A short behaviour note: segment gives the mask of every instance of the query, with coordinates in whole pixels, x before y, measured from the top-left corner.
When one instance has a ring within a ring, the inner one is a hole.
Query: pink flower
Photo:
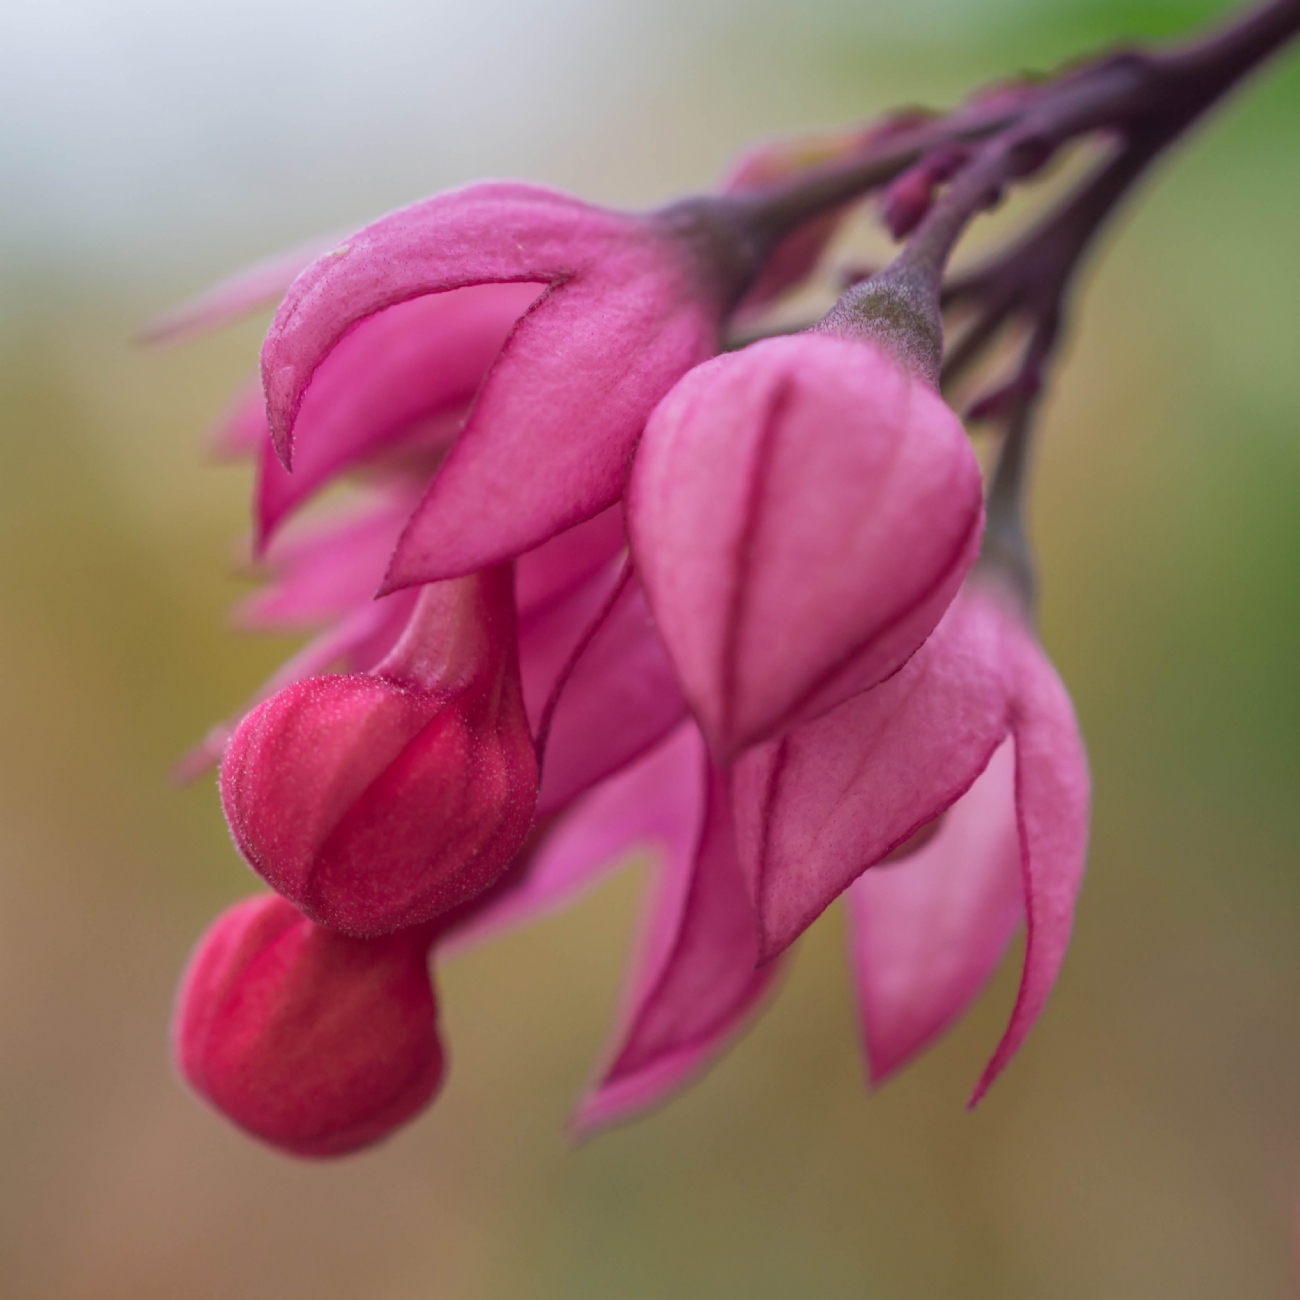
[[[221,778],[223,804],[236,843],[254,870],[312,919],[351,935],[372,936],[428,921],[487,888],[506,868],[529,831],[538,788],[535,755],[524,709],[514,641],[514,601],[508,568],[424,588],[400,640],[371,673],[315,676],[291,684],[252,710],[235,730],[224,755]]]
[[[657,406],[638,451],[628,497],[629,530],[637,563],[658,626],[696,716],[718,757],[728,761],[748,746],[811,718],[894,673],[931,633],[977,552],[983,512],[979,471],[960,422],[936,393],[877,345],[817,332],[767,340],[696,367]]]
[[[445,1062],[437,1031],[437,1007],[427,965],[428,934],[410,930],[378,940],[350,939],[311,923],[278,896],[260,896],[241,901],[219,917],[195,948],[179,990],[173,1028],[174,1053],[180,1073],[201,1096],[250,1133],[292,1154],[317,1157],[344,1154],[375,1143],[426,1106],[441,1086]]]
[[[825,242],[828,221],[780,242],[745,225],[743,201],[700,199],[642,217],[613,213],[537,187],[490,183],[435,197],[377,221],[307,266],[291,284],[263,348],[266,412],[248,397],[226,417],[219,445],[258,454],[257,537],[271,581],[240,610],[248,625],[317,631],[238,724],[215,729],[190,766],[222,756],[222,797],[236,842],[253,868],[283,895],[237,944],[218,923],[187,982],[177,1034],[186,1077],[237,1121],[293,1150],[342,1150],[378,1136],[422,1105],[383,1106],[350,1080],[362,1065],[342,1048],[337,1079],[326,1064],[329,1017],[299,1012],[295,981],[258,975],[284,933],[315,952],[328,926],[354,974],[319,984],[349,1008],[364,1000],[366,952],[421,971],[429,945],[445,952],[557,905],[641,846],[655,853],[657,881],[615,1039],[573,1123],[585,1132],[654,1104],[712,1062],[774,984],[792,942],[836,896],[848,896],[853,960],[873,1081],[900,1067],[963,1011],[993,971],[1022,915],[1030,933],[1020,1000],[977,1097],[1015,1051],[1040,1011],[1064,955],[1087,835],[1087,772],[1068,699],[1022,616],[984,566],[968,579],[984,520],[980,473],[960,423],[927,381],[939,323],[875,315],[870,292],[840,305],[820,328],[712,359],[722,323],[748,290],[750,306],[804,275]],[[363,1101],[300,1141],[294,1089],[277,1112],[277,1056],[302,1041],[320,1089]],[[370,482],[367,508],[306,527],[281,527],[323,487],[355,471]],[[233,284],[179,327],[236,310],[258,286]],[[260,989],[247,1022],[215,1013],[245,987]],[[786,165],[779,156],[734,179],[739,192]]]
[[[386,589],[462,575],[523,552],[614,503],[622,492],[631,453],[652,407],[681,374],[716,350],[721,322],[754,272],[716,227],[704,204],[682,205],[643,217],[611,212],[543,188],[515,183],[486,183],[435,196],[378,220],[308,267],[292,284],[263,345],[262,364],[272,440],[286,467],[293,464],[310,431],[299,427],[317,371],[350,332],[374,328],[379,312],[424,296],[484,284],[534,285],[535,301],[520,316],[478,392],[466,424],[394,553]]]
[[[288,472],[273,449],[261,390],[249,395],[266,435],[259,439],[259,474],[256,507],[259,545],[263,543],[286,516],[338,473],[396,447],[409,459],[418,447],[425,460],[414,464],[426,481],[455,440],[475,394],[517,320],[537,295],[535,285],[489,284],[424,297],[394,305],[342,339],[316,371],[297,418],[293,472]]]
[[[1015,602],[996,578],[977,571],[927,643],[895,677],[781,739],[746,754],[732,775],[738,840],[757,913],[762,956],[779,954],[831,901],[849,887],[857,981],[873,1079],[890,1074],[959,1016],[993,972],[1023,911],[1029,925],[1024,970],[1013,1019],[971,1098],[977,1102],[1023,1041],[1041,1011],[1064,958],[1086,854],[1089,790],[1087,764],[1069,697]]]

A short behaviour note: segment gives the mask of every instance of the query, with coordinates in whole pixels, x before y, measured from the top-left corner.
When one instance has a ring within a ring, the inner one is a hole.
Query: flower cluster
[[[771,187],[807,162],[772,150],[738,168],[725,192],[634,217],[525,184],[481,184],[416,203],[340,241],[227,283],[170,323],[179,332],[214,326],[269,294],[284,294],[263,348],[261,381],[221,422],[219,447],[256,458],[255,541],[270,576],[241,612],[249,626],[317,631],[241,718],[217,728],[184,764],[191,774],[219,761],[222,802],[239,852],[274,892],[236,904],[202,938],[183,983],[174,1025],[178,1067],[196,1090],[247,1131],[298,1155],[341,1154],[380,1139],[430,1101],[445,1071],[428,959],[558,905],[641,845],[655,850],[660,873],[623,1020],[575,1122],[584,1129],[632,1114],[687,1080],[715,1055],[769,988],[798,936],[842,893],[852,919],[852,963],[873,1080],[888,1076],[955,1020],[990,978],[1022,920],[1029,934],[1018,1003],[975,1096],[989,1086],[1036,1020],[1062,961],[1085,857],[1087,769],[1069,699],[1037,642],[1015,573],[981,550],[985,492],[964,428],[934,386],[937,339],[920,308],[879,280],[854,289],[815,327],[724,351],[727,323],[809,274],[840,207],[775,219]],[[346,512],[293,518],[342,477],[358,485]],[[879,144],[880,134],[845,136],[811,161]]]

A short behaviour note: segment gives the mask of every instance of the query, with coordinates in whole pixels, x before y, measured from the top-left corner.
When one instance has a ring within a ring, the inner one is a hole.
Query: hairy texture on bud
[[[895,672],[934,629],[975,556],[982,518],[980,473],[960,423],[938,396],[875,344],[817,333],[768,340],[696,367],[655,410],[639,450],[630,489],[628,516],[633,552],[658,628],[710,745],[721,759],[823,712]]]
[[[374,672],[314,677],[294,683],[253,710],[236,729],[225,752],[221,780],[223,802],[234,839],[253,869],[315,921],[355,936],[374,936],[430,920],[488,888],[504,870],[527,834],[536,800],[538,770],[519,685],[509,572],[501,570],[425,589],[402,640]]]
[[[444,1055],[436,1029],[436,1003],[427,965],[428,935],[410,931],[376,940],[350,939],[313,924],[282,898],[263,896],[241,901],[218,918],[197,946],[181,983],[173,1027],[174,1056],[182,1076],[202,1096],[234,1122],[270,1144],[297,1155],[316,1157],[341,1155],[375,1143],[427,1106],[444,1076]]]

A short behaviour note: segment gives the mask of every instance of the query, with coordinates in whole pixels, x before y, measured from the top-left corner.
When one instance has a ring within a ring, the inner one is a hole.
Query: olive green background
[[[82,0],[106,35],[89,84],[25,0],[5,19],[28,68],[1,153],[19,179],[0,215],[0,1295],[17,1299],[606,1300],[818,1297],[1107,1300],[1296,1295],[1295,1227],[1300,1195],[1300,574],[1300,61],[1270,71],[1167,162],[1113,230],[1089,272],[1044,424],[1034,503],[1046,643],[1074,694],[1095,769],[1094,843],[1073,946],[1058,989],[1028,1046],[975,1115],[962,1102],[1003,1024],[1015,986],[1010,967],[953,1035],[875,1096],[863,1088],[837,908],[815,926],[768,1014],[696,1088],[653,1115],[574,1150],[561,1131],[615,1011],[642,881],[636,869],[613,878],[573,910],[438,970],[453,1071],[436,1107],[377,1151],[338,1163],[294,1163],[244,1138],[183,1092],[168,1066],[166,1027],[176,972],[211,915],[254,885],[226,837],[211,781],[177,792],[166,778],[175,755],[247,694],[292,645],[230,631],[249,474],[204,463],[202,431],[253,364],[262,320],[184,349],[151,353],[128,342],[141,320],[246,259],[479,174],[521,173],[613,202],[644,203],[708,182],[749,138],[850,121],[900,101],[947,102],[1003,72],[1050,64],[1122,35],[1177,32],[1218,6],[1069,0],[858,0],[483,4],[468,19],[449,4],[367,36],[363,5],[163,8]]]

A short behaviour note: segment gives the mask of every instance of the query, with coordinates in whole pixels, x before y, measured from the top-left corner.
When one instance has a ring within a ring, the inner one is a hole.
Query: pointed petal
[[[524,184],[488,183],[435,195],[379,219],[320,257],[300,275],[282,303],[262,348],[262,368],[273,437],[282,459],[289,463],[296,420],[305,394],[318,367],[349,330],[375,313],[413,298],[477,284],[532,281],[550,284],[573,275],[606,250],[611,234],[631,222],[556,192]]]
[[[525,703],[535,735],[546,717],[548,702],[593,629],[607,617],[615,599],[627,581],[625,561],[618,557],[609,561],[560,598],[534,609],[519,619],[519,651]]]
[[[738,842],[759,918],[762,953],[765,959],[783,950],[861,873],[881,860],[945,810],[969,788],[1005,736],[1008,725],[1001,622],[983,603],[959,598],[926,644],[896,676],[783,738],[743,755],[733,772]]]
[[[300,272],[338,243],[341,237],[337,234],[318,238],[249,266],[221,281],[203,293],[156,318],[140,331],[140,341],[152,344],[173,344],[202,336],[276,302]]]
[[[1017,1000],[1008,1028],[967,1104],[976,1105],[1023,1042],[1041,1012],[1059,972],[1067,948],[1086,859],[1090,801],[1090,783],[1087,760],[1070,698],[1049,660],[1029,630],[1020,625],[1014,641],[1016,680],[1013,725],[1016,749],[1016,798],[1027,928],[1025,963]]]
[[[613,504],[624,490],[631,456],[652,408],[684,372],[717,350],[718,319],[693,304],[690,290],[669,260],[669,246],[661,241],[646,249],[616,276],[610,269],[575,278],[553,291],[520,321],[488,377],[461,436],[438,473],[397,549],[385,589],[451,577],[516,555]]]
[[[773,983],[780,963],[759,967],[752,911],[736,855],[724,778],[718,771],[706,771],[702,745],[696,744],[698,779],[707,784],[707,805],[698,842],[691,857],[667,859],[652,908],[646,940],[634,970],[627,1010],[602,1077],[582,1102],[572,1124],[578,1132],[588,1132],[660,1102],[706,1067]]]
[[[692,728],[685,727],[655,751],[595,789],[563,817],[543,843],[519,883],[439,940],[439,953],[454,953],[560,908],[611,869],[629,862],[639,848],[652,847],[656,854],[672,861],[688,859],[696,844],[702,812],[698,760],[699,742]]]
[[[293,473],[286,472],[268,441],[264,441],[258,492],[259,537],[264,543],[284,517],[336,475],[382,450],[416,438],[433,418],[447,411],[454,416],[439,433],[442,451],[455,439],[464,413],[513,326],[545,286],[530,284],[489,284],[430,295],[397,304],[366,319],[341,340],[320,365],[303,400],[296,427]]]
[[[656,409],[637,452],[628,501],[629,536],[652,609],[691,704],[716,755],[730,761],[740,750],[816,716],[897,670],[936,625],[977,552],[982,511],[979,469],[960,423],[939,397],[874,346],[820,333],[767,340],[699,366]]]
[[[847,891],[851,958],[871,1081],[878,1085],[941,1035],[962,1015],[991,978],[1023,916],[1019,847],[1015,810],[1015,758],[1013,742],[1005,740],[975,783],[945,814],[939,830],[928,843],[902,860],[879,865],[861,875]]]

